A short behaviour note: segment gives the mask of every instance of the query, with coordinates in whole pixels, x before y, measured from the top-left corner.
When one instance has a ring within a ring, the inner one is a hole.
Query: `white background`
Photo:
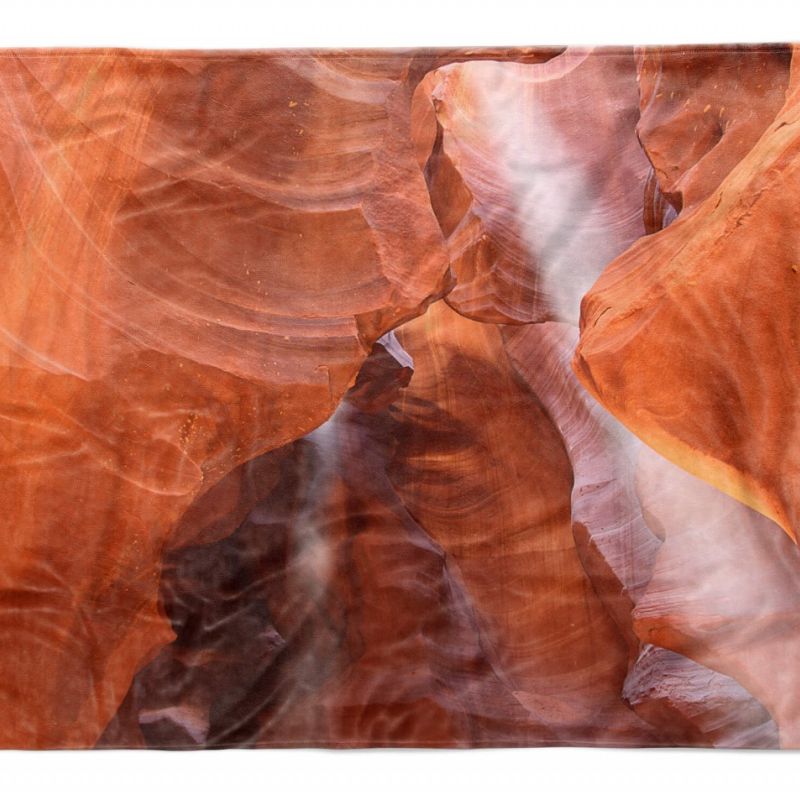
[[[328,798],[489,798],[533,797],[696,798],[795,797],[800,787],[800,753],[774,753],[641,750],[538,749],[449,752],[413,751],[328,752],[324,751],[223,751],[196,753],[129,752],[47,753],[0,753],[0,791],[3,798],[176,798],[294,798],[317,795]],[[800,0],[718,0],[627,0],[616,2],[561,0],[285,0],[277,3],[236,0],[102,0],[82,2],[75,0],[6,0],[0,11],[0,46],[107,46],[215,48],[480,45],[597,44],[800,41]]]

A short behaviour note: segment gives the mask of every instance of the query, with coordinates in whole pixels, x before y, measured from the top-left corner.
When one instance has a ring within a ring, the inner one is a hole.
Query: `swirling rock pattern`
[[[800,56],[789,46],[760,47],[273,52],[7,51],[0,60],[0,198],[4,262],[0,336],[0,494],[5,509],[0,564],[0,747],[506,746],[561,745],[800,747],[800,706],[796,697],[800,612],[795,305],[800,266],[793,215],[800,172]]]
[[[194,501],[250,458],[303,436],[331,415],[376,338],[404,318],[418,313],[449,284],[447,256],[407,134],[413,58],[199,55],[160,56],[110,52],[85,54],[9,53],[0,64],[2,152],[3,249],[6,254],[3,319],[3,490],[12,509],[5,528],[12,544],[1,565],[4,592],[0,686],[10,711],[0,745],[86,746],[97,740],[137,670],[172,634],[156,603],[162,550]],[[66,705],[58,701],[64,680],[71,687]]]
[[[790,200],[800,166],[796,157],[800,144],[795,127],[800,115],[800,98],[796,89],[757,143],[704,202],[681,217],[661,234],[641,240],[611,264],[584,300],[581,341],[576,356],[576,370],[595,395],[635,433],[676,463],[776,521],[794,540],[798,524],[797,497],[798,477],[793,440],[797,366],[796,321],[793,299],[798,271]],[[763,230],[775,231],[774,239],[760,236]]]
[[[576,323],[580,299],[610,260],[644,233],[642,195],[649,165],[635,135],[639,98],[635,83],[636,66],[632,52],[567,51],[543,64],[464,63],[445,66],[430,74],[419,87],[416,103],[433,105],[439,132],[425,166],[433,207],[445,232],[456,283],[446,300],[457,311],[480,321],[520,323],[560,320]],[[584,124],[587,107],[592,107],[592,125]]]

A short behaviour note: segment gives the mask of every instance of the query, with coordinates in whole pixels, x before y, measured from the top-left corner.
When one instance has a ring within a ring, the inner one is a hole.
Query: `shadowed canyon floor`
[[[800,748],[800,523],[798,283],[800,279],[800,51],[788,45],[672,48],[553,48],[328,52],[3,51],[0,60],[0,239],[4,256],[0,313],[0,535],[0,748],[461,747],[556,745]]]

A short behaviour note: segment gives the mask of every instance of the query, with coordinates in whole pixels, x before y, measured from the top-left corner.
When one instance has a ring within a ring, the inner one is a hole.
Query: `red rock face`
[[[135,672],[172,634],[156,604],[162,550],[194,500],[211,491],[214,504],[233,470],[253,457],[298,438],[330,417],[373,342],[384,330],[419,312],[448,285],[446,252],[407,133],[410,58],[317,60],[310,56],[150,56],[111,52],[82,55],[27,54],[2,59],[2,143],[5,275],[2,456],[10,517],[6,519],[10,548],[0,567],[9,600],[3,607],[0,678],[12,716],[0,737],[3,745],[70,746],[93,744],[115,711]],[[64,684],[71,688],[61,717]]]
[[[634,133],[639,114],[633,52],[566,51],[546,63],[533,65],[490,62],[461,63],[440,68],[428,76],[417,91],[416,103],[433,105],[439,131],[425,168],[433,206],[445,234],[456,283],[446,300],[458,312],[484,322],[528,323],[554,319],[576,323],[580,300],[608,262],[644,233],[642,198],[648,165]],[[592,106],[592,125],[585,125],[586,108]]]
[[[689,210],[708,197],[755,144],[783,105],[789,76],[790,47],[766,47],[644,48],[636,51],[641,112],[637,133],[654,171],[659,190],[676,211]]]
[[[799,607],[795,425],[794,206],[800,156],[796,59],[786,47],[679,50],[527,49],[336,53],[152,53],[113,51],[7,53],[0,66],[0,191],[4,302],[0,311],[0,492],[5,510],[0,563],[0,688],[4,713],[1,747],[468,746],[567,744],[800,747],[800,711],[795,696]]]
[[[797,530],[797,475],[792,437],[795,397],[792,378],[797,372],[797,349],[795,341],[794,279],[798,273],[792,236],[791,197],[800,143],[791,132],[799,111],[793,94],[755,146],[707,199],[659,235],[641,240],[610,265],[584,301],[581,340],[575,364],[586,385],[634,432],[673,461],[779,523],[793,539]],[[763,230],[775,231],[774,239],[760,236]]]

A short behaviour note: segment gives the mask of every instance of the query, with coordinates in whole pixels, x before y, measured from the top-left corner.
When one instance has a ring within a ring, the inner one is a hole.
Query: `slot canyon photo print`
[[[401,50],[156,50],[40,48],[0,51],[0,749],[611,746],[800,749],[800,48],[782,44],[716,46],[425,48]]]

